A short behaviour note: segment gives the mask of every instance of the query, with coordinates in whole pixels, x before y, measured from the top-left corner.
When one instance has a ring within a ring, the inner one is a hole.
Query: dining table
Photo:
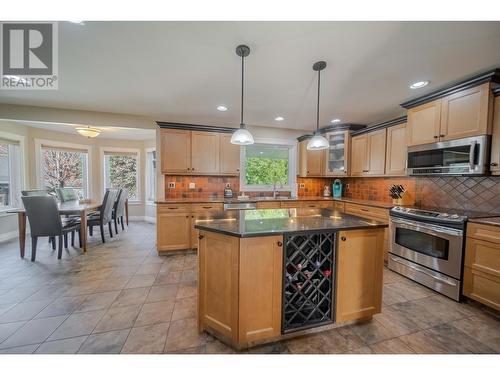
[[[79,215],[81,222],[81,227],[80,229],[83,253],[87,251],[87,215],[91,212],[99,210],[103,202],[85,201],[69,201],[67,202],[59,202],[57,205],[60,215]],[[18,217],[19,233],[20,256],[24,259],[25,251],[26,227],[26,213],[24,208],[9,210],[8,213],[17,213]],[[126,221],[128,225],[128,204],[126,204]]]

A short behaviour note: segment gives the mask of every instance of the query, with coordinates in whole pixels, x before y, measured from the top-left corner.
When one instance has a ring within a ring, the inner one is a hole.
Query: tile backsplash
[[[224,190],[226,183],[230,183],[234,195],[237,195],[239,191],[239,177],[231,176],[177,176],[165,175],[165,199],[192,198],[212,198],[223,197]],[[169,182],[175,183],[175,188],[169,188]],[[189,188],[190,183],[196,184],[194,189]]]
[[[389,194],[389,187],[392,185],[402,185],[406,189],[405,198],[405,204],[410,205],[415,204],[416,190],[416,179],[412,177],[350,177],[342,179],[343,185],[343,196],[350,198],[386,202],[391,203],[392,199]]]

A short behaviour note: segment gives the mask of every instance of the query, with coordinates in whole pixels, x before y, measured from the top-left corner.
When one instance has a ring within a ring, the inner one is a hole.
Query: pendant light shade
[[[316,123],[316,130],[313,137],[309,141],[307,145],[307,150],[321,150],[329,148],[329,141],[323,136],[319,132],[319,119],[320,97],[320,72],[326,68],[326,61],[318,61],[313,66],[313,70],[318,72],[317,100]]]
[[[250,48],[245,45],[239,45],[236,49],[236,54],[241,57],[241,110],[240,125],[240,129],[234,132],[231,138],[231,143],[238,145],[250,145],[254,143],[254,139],[252,135],[246,128],[244,121],[244,58],[250,54]]]

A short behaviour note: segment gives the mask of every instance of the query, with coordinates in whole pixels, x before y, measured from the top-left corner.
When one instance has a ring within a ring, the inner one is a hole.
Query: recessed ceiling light
[[[412,89],[418,89],[427,86],[429,83],[429,81],[419,81],[411,84],[410,87]]]
[[[226,106],[220,105],[217,107],[217,110],[223,112],[228,110],[228,108]]]
[[[284,119],[284,117],[280,116],[278,116],[273,120],[278,121],[283,121]]]
[[[335,118],[337,119],[333,119],[332,118],[331,123],[340,123],[341,121],[341,119]]]

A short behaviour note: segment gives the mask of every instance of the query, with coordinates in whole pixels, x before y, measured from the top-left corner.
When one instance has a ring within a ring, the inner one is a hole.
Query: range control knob
[[[443,217],[447,217],[450,215],[446,213],[443,213],[442,215]]]
[[[459,215],[455,214],[454,214],[450,216],[452,219],[458,219],[459,217]]]

